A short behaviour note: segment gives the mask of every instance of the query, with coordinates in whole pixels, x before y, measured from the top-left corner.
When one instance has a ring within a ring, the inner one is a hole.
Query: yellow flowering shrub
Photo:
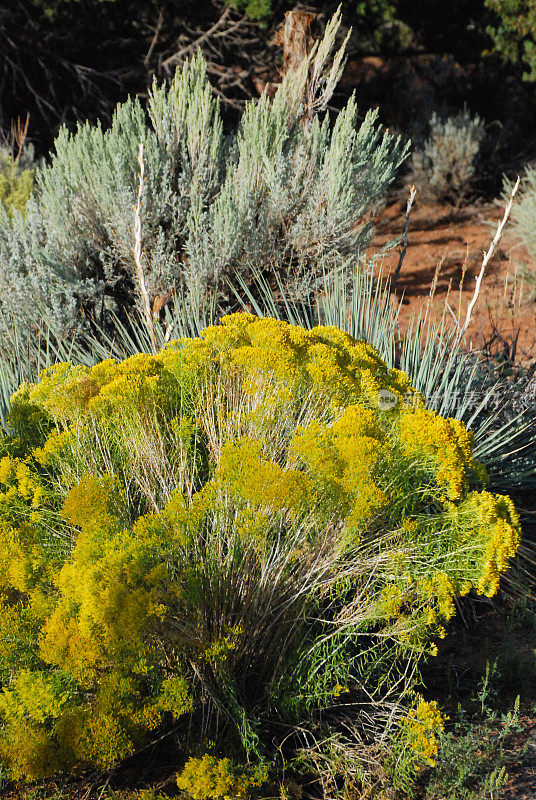
[[[17,779],[32,779],[64,769],[111,768],[169,729],[176,740],[179,788],[194,799],[247,796],[261,777],[230,764],[237,754],[263,761],[278,734],[270,719],[304,720],[309,712],[371,694],[392,704],[407,662],[431,651],[455,610],[454,600],[472,589],[492,596],[519,543],[519,522],[511,500],[485,491],[485,469],[473,458],[471,434],[460,423],[403,402],[412,388],[406,374],[388,368],[373,348],[330,326],[309,331],[278,321],[236,313],[194,339],[171,343],[157,355],[139,355],[119,363],[109,359],[94,367],[60,364],[44,372],[38,384],[22,386],[13,398],[10,435],[3,438],[0,465],[0,756]],[[439,711],[431,704],[418,704],[402,724],[421,760],[433,760]],[[204,740],[214,739],[215,754],[185,760],[193,752],[205,752]],[[395,399],[389,411],[381,410],[380,391]]]

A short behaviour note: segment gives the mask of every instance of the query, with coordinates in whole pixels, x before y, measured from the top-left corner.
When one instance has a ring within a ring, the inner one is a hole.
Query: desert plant
[[[465,716],[454,724],[453,729],[442,733],[440,739],[440,754],[437,765],[427,777],[424,797],[428,800],[480,800],[484,798],[494,800],[501,797],[500,789],[509,781],[506,766],[508,759],[504,752],[504,732],[493,730],[494,717],[490,714],[491,720],[469,719]]]
[[[23,212],[33,188],[33,168],[25,166],[22,160],[14,159],[9,151],[4,148],[0,148],[0,203],[11,217],[14,211]],[[31,163],[31,156],[29,160]]]
[[[134,304],[136,277],[134,262],[134,212],[139,179],[138,151],[143,144],[145,178],[140,206],[141,260],[148,292],[157,309],[174,291],[185,292],[201,303],[208,288],[222,291],[226,275],[248,275],[256,268],[278,274],[297,295],[313,286],[323,264],[351,254],[358,259],[372,234],[370,216],[382,198],[408,148],[376,126],[376,112],[369,112],[360,126],[353,96],[331,126],[327,115],[321,118],[342,71],[344,44],[330,59],[341,17],[337,14],[327,27],[326,34],[297,70],[289,71],[272,101],[267,94],[246,106],[237,134],[224,136],[218,101],[212,95],[202,55],[196,56],[177,73],[170,89],[154,84],[147,101],[151,128],[137,99],[118,106],[110,130],[85,124],[72,136],[64,129],[60,132],[50,164],[37,170],[36,189],[23,218],[0,217],[0,310],[15,312],[21,328],[35,317],[35,306],[46,309],[51,327],[59,334],[92,321],[105,328],[112,313],[122,315]]]
[[[427,408],[462,421],[474,433],[476,453],[486,466],[494,490],[509,492],[536,486],[536,425],[532,411],[534,399],[534,382],[522,368],[510,368],[505,376],[500,363],[483,353],[465,350],[462,339],[445,321],[438,325],[416,316],[402,332],[398,324],[399,303],[392,301],[389,283],[373,273],[372,266],[343,264],[338,270],[323,275],[318,292],[297,303],[280,281],[273,288],[260,273],[254,274],[254,286],[248,285],[244,280],[231,283],[230,290],[244,309],[252,308],[259,317],[271,316],[310,329],[320,325],[334,326],[375,347],[388,366],[402,369],[409,375],[412,385],[423,395]],[[35,382],[42,370],[57,361],[70,361],[89,366],[110,357],[122,360],[142,352],[153,353],[153,342],[140,313],[125,322],[114,315],[111,331],[99,330],[96,336],[84,333],[58,340],[51,335],[48,320],[42,319],[34,332],[21,331],[11,319],[0,361],[0,418],[6,427],[11,396],[22,382]],[[159,348],[172,339],[195,336],[218,319],[215,297],[201,306],[193,304],[188,296],[177,296],[173,310],[165,307],[163,319],[153,327]]]
[[[63,363],[46,370],[38,384],[22,386],[11,403],[10,434],[2,438],[1,480],[0,753],[15,778],[34,778],[69,767],[112,767],[154,737],[174,736],[180,753],[195,757],[180,779],[229,783],[233,774],[244,786],[258,783],[272,761],[274,741],[294,746],[310,764],[326,755],[326,740],[344,749],[331,764],[358,763],[368,744],[370,764],[379,758],[393,734],[415,764],[434,762],[442,719],[436,705],[415,696],[416,667],[455,610],[454,599],[472,589],[493,596],[520,538],[517,516],[510,499],[487,492],[485,470],[472,456],[472,437],[462,424],[403,401],[412,388],[406,373],[388,368],[373,348],[330,326],[307,330],[274,320],[236,313],[194,339],[171,343],[157,355],[138,355],[119,363],[110,359],[91,367]],[[257,763],[260,773],[232,766],[226,759]]]
[[[434,112],[430,120],[430,133],[422,148],[415,151],[412,158],[413,181],[416,185],[422,197],[437,200],[460,201],[464,195],[473,189],[476,170],[476,160],[484,135],[484,124],[478,115],[472,116],[467,108],[455,115],[444,119]]]

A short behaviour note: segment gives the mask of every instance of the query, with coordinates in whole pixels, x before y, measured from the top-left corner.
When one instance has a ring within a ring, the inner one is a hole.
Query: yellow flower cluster
[[[10,690],[0,694],[0,714],[7,724],[12,724],[24,719],[42,723],[49,718],[57,719],[62,712],[62,708],[69,698],[68,691],[58,691],[58,687],[54,685],[56,676],[28,670],[22,670],[17,676]]]
[[[421,698],[403,720],[403,726],[410,747],[416,760],[416,769],[423,763],[434,766],[439,747],[439,737],[444,729],[445,717],[441,714],[436,701],[428,702]]]
[[[435,474],[435,479],[438,485],[446,490],[448,498],[452,500],[459,500],[468,486],[468,478],[475,474],[481,482],[485,480],[485,470],[472,457],[473,435],[462,423],[454,419],[444,419],[435,412],[428,411],[423,408],[410,408],[400,415],[400,439],[404,450],[411,456],[423,456],[431,461]]]
[[[29,501],[30,505],[34,507],[40,506],[44,500],[45,490],[39,475],[33,467],[30,459],[27,460],[6,456],[0,460],[0,483],[5,487],[5,491],[0,493],[0,506],[5,509],[4,519],[10,509],[15,520],[20,514],[20,504]]]
[[[431,578],[422,578],[418,579],[417,584],[419,594],[425,601],[425,610],[427,614],[429,624],[435,624],[439,619],[444,622],[448,621],[455,613],[454,597],[467,593],[469,587],[464,585],[463,590],[455,584],[449,575],[445,571],[435,573]]]
[[[188,684],[182,676],[174,676],[163,681],[161,691],[156,702],[156,706],[163,711],[170,712],[172,716],[175,720],[187,713],[190,713],[193,709],[194,705],[192,697],[190,696]]]
[[[207,754],[199,758],[190,758],[177,778],[177,784],[179,789],[185,792],[194,800],[234,800],[247,797],[250,790],[261,786],[267,780],[267,772],[265,768],[259,767],[247,775],[235,768],[230,760],[226,758],[220,759]]]
[[[392,584],[387,584],[382,590],[380,597],[380,609],[382,614],[387,618],[397,617],[400,613],[403,602],[403,594],[401,589],[399,586]]]
[[[392,390],[401,401],[410,384],[408,376],[397,370],[389,370],[373,347],[362,342],[356,342],[351,336],[334,327],[318,327],[309,331],[272,319],[259,319],[249,314],[237,314],[222,318],[222,325],[205,329],[201,339],[186,342],[186,360],[197,367],[213,358],[215,351],[246,369],[248,376],[272,372],[303,387],[312,384],[342,398],[352,395],[356,397],[363,396],[376,406],[378,390],[385,388]],[[173,343],[164,354],[165,363],[169,363],[169,354],[174,348]]]
[[[219,637],[213,641],[204,651],[204,656],[208,662],[219,665],[226,661],[228,656],[236,647],[238,638],[242,633],[242,629],[241,624],[230,628],[226,631],[225,635]]]
[[[257,507],[297,509],[306,507],[310,501],[310,483],[304,473],[291,469],[283,469],[276,463],[262,457],[262,448],[259,442],[247,439],[243,439],[237,442],[229,442],[224,445],[214,482],[232,494]]]
[[[346,515],[349,525],[365,524],[367,520],[384,505],[386,498],[382,488],[376,483],[378,462],[386,453],[386,434],[381,428],[374,412],[360,404],[354,404],[346,408],[338,419],[330,425],[324,425],[314,422],[298,430],[291,443],[289,453],[291,459],[301,460],[307,467],[319,490],[326,508],[332,506],[341,510],[347,508],[350,513]]]
[[[519,545],[521,533],[519,518],[511,499],[507,496],[493,495],[486,491],[469,493],[464,503],[452,511],[456,523],[461,530],[465,532],[465,540],[469,542],[481,540],[485,544],[478,560],[478,576],[476,587],[480,593],[491,597],[498,591],[501,574],[507,570],[511,559],[515,554]]]

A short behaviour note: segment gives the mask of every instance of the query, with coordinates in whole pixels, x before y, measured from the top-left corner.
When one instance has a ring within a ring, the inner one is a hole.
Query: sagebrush
[[[465,195],[474,189],[477,157],[484,137],[484,123],[478,115],[472,116],[466,107],[456,115],[443,119],[434,112],[430,120],[430,133],[422,148],[415,150],[412,159],[412,178],[423,198],[431,200],[440,200],[461,201]]]
[[[37,169],[35,190],[23,216],[0,215],[0,328],[32,326],[37,308],[44,311],[58,337],[79,327],[108,326],[114,313],[126,317],[137,296],[134,263],[134,213],[139,177],[138,151],[143,144],[146,176],[141,207],[142,264],[154,314],[175,293],[186,294],[202,305],[208,290],[216,291],[225,306],[228,277],[251,276],[253,269],[279,275],[296,296],[310,291],[321,272],[342,257],[360,258],[372,235],[371,217],[407,152],[405,145],[376,126],[376,112],[369,112],[360,124],[354,96],[332,123],[325,111],[342,71],[345,42],[332,56],[340,14],[327,25],[326,34],[297,70],[288,72],[272,100],[266,95],[247,105],[236,134],[225,134],[218,99],[213,96],[202,55],[197,55],[178,72],[169,88],[154,84],[147,97],[150,126],[138,99],[118,106],[109,130],[86,124],[70,135],[64,127],[58,136],[50,164]]]
[[[525,247],[532,262],[536,261],[536,168],[535,164],[529,164],[523,173],[516,201],[511,214],[514,231],[521,243]],[[503,197],[512,190],[513,183],[505,177],[503,191]],[[533,271],[533,263],[527,265],[529,273]]]

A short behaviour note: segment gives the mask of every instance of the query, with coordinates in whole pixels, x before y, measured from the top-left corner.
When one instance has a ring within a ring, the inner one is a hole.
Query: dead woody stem
[[[405,221],[405,225],[402,240],[402,247],[400,251],[399,259],[391,284],[391,292],[394,292],[398,281],[405,256],[407,251],[408,243],[408,235],[412,208],[416,194],[416,188],[412,185],[410,188],[410,192],[407,203]]]
[[[502,219],[499,223],[494,237],[488,250],[484,255],[480,271],[477,277],[473,296],[468,306],[465,321],[459,332],[460,339],[467,330],[472,320],[472,313],[480,292],[482,282],[487,266],[494,254],[496,248],[501,238],[504,227],[508,219],[515,200],[515,197],[520,184],[520,177],[518,176],[517,180],[512,190]]]
[[[143,143],[140,143],[139,150],[139,164],[140,168],[137,201],[134,212],[134,247],[133,252],[136,270],[137,281],[141,299],[144,319],[147,330],[149,334],[152,349],[155,354],[157,350],[156,339],[150,301],[146,285],[142,261],[141,211],[142,194],[145,180],[144,173],[144,150]]]

